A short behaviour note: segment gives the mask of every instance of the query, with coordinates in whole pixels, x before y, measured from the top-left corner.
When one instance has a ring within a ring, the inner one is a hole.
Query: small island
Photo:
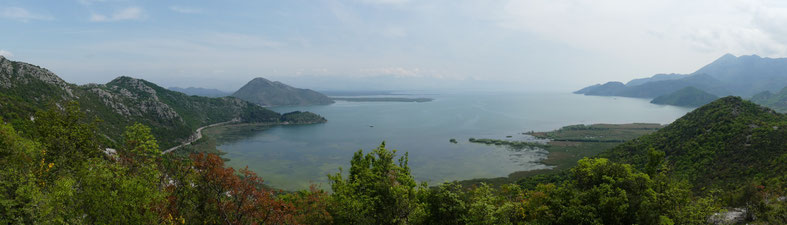
[[[325,118],[317,114],[309,112],[294,111],[282,114],[279,121],[283,124],[309,124],[324,123],[328,121]]]
[[[330,99],[337,101],[360,102],[420,102],[428,102],[434,100],[430,98],[415,98],[393,97],[333,97]]]

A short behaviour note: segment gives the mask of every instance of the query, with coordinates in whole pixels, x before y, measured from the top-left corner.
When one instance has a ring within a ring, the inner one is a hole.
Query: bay
[[[668,124],[693,109],[687,108],[650,104],[648,99],[589,96],[562,93],[478,93],[472,94],[450,93],[407,93],[409,97],[426,97],[435,99],[430,102],[353,102],[339,101],[335,104],[320,106],[277,107],[269,108],[277,112],[308,111],[320,114],[329,120],[325,124],[276,126],[263,130],[234,133],[231,139],[217,137],[222,140],[217,148],[228,153],[223,157],[230,158],[228,165],[238,168],[247,166],[266,180],[266,184],[286,190],[304,189],[313,184],[329,190],[327,175],[336,173],[340,167],[349,170],[349,162],[353,154],[361,148],[367,153],[385,141],[387,148],[398,150],[399,155],[409,153],[409,164],[416,179],[434,184],[446,181],[507,176],[511,172],[550,168],[538,162],[546,157],[546,152],[542,150],[512,152],[503,147],[490,146],[467,142],[469,138],[528,139],[522,132],[554,130],[566,125],[604,123],[625,123],[642,122]],[[452,138],[459,140],[456,144],[448,142]]]

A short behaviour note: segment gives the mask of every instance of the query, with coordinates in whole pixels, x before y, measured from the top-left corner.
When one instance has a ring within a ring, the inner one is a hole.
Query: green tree
[[[368,154],[364,155],[362,150],[357,151],[351,161],[351,167],[347,179],[343,178],[341,171],[335,175],[329,175],[333,192],[333,199],[336,205],[331,210],[337,224],[407,224],[420,218],[423,214],[423,209],[417,198],[419,190],[418,186],[410,173],[410,169],[407,164],[408,159],[406,154],[398,160],[398,166],[395,162],[396,151],[386,150],[384,141],[379,147]]]
[[[45,163],[52,163],[53,167],[50,174],[63,175],[60,173],[72,173],[90,158],[102,156],[99,145],[97,130],[97,119],[91,120],[81,111],[77,102],[70,102],[62,110],[57,106],[52,106],[48,111],[39,111],[34,118],[35,132],[34,136],[36,140],[42,144],[46,152]]]

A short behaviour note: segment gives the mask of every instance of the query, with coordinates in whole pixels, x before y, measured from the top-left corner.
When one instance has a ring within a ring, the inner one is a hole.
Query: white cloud
[[[115,12],[111,15],[107,16],[108,15],[96,14],[92,14],[89,21],[98,22],[109,22],[113,21],[132,20],[141,20],[146,16],[141,8],[137,7],[130,7]]]
[[[0,9],[0,17],[10,19],[26,22],[33,20],[50,20],[54,19],[50,16],[33,13],[23,8],[17,7],[8,7]]]
[[[180,13],[187,14],[198,14],[204,12],[200,9],[187,7],[179,6],[170,6],[170,10]]]
[[[13,57],[13,53],[12,53],[9,51],[0,49],[0,56],[3,56],[7,58]]]
[[[737,0],[727,1],[705,0],[692,1],[672,0],[654,0],[634,1],[612,0],[524,0],[507,2],[503,15],[499,19],[499,25],[506,28],[531,32],[549,39],[561,41],[578,47],[600,51],[621,51],[625,56],[636,56],[645,53],[670,52],[674,53],[691,49],[700,54],[717,54],[729,52],[736,54],[750,54],[755,53],[774,56],[787,56],[787,27],[787,7],[784,3],[768,0]]]

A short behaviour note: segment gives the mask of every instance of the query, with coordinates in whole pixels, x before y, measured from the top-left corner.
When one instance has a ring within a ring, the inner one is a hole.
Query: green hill
[[[232,96],[263,106],[307,105],[321,105],[335,103],[330,98],[318,92],[312,90],[295,88],[277,81],[273,82],[263,78],[259,77],[250,81],[232,95]]]
[[[718,97],[696,88],[692,87],[686,87],[684,88],[669,94],[657,97],[650,102],[655,104],[670,105],[690,107],[698,107],[706,104],[714,100],[718,99]]]
[[[66,82],[48,70],[28,63],[11,61],[0,57],[0,109],[0,116],[15,124],[16,128],[25,128],[35,116],[36,111],[48,108],[53,105],[61,107],[72,101],[79,103],[81,107],[89,116],[102,119],[99,129],[109,144],[116,143],[125,127],[137,122],[150,126],[153,134],[159,139],[162,149],[174,146],[189,138],[197,128],[205,125],[233,120],[244,122],[278,122],[282,118],[280,114],[234,97],[213,98],[187,95],[179,92],[169,90],[147,81],[124,76],[117,78],[106,84],[75,85]]]
[[[672,177],[687,179],[698,190],[719,189],[729,191],[746,187],[751,183],[780,177],[787,173],[787,124],[787,116],[737,97],[724,97],[697,109],[680,118],[664,128],[656,132],[625,143],[603,153],[599,157],[607,158],[625,163],[630,163],[641,169],[645,169],[647,164],[654,158],[648,156],[650,150],[662,151]]]
[[[769,91],[762,92],[753,96],[751,99],[752,102],[772,108],[778,111],[783,113],[787,112],[787,86],[780,91],[774,94]]]

